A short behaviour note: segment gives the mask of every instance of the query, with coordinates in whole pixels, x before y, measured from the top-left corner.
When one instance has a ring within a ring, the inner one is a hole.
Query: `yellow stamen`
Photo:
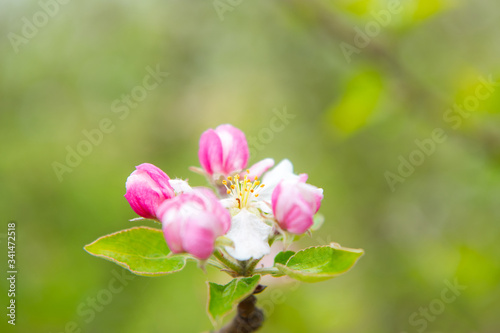
[[[241,197],[240,191],[240,187],[238,183],[236,185],[236,192],[239,198],[240,197]],[[235,179],[239,179],[239,175],[237,175],[236,174]]]
[[[237,202],[237,207],[241,209],[247,207],[250,203],[253,197],[257,198],[259,195],[259,187],[264,187],[264,185],[259,181],[257,176],[252,177],[253,181],[249,178],[250,170],[248,169],[245,175],[236,174],[232,176],[228,176],[225,180],[222,181],[227,190],[227,194],[232,196]]]

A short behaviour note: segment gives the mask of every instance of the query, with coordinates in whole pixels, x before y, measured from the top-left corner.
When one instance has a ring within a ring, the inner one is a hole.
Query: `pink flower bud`
[[[169,177],[159,168],[149,163],[145,163],[136,167],[136,169],[128,178],[126,182],[126,192],[125,197],[134,211],[139,215],[145,218],[152,219],[157,219],[157,210],[162,202],[175,196],[174,191],[169,182]]]
[[[295,234],[301,234],[307,231],[313,224],[313,218],[315,213],[319,210],[323,196],[323,190],[304,182],[299,179],[283,180],[277,185],[272,194],[272,208],[275,218],[282,229]]]
[[[200,139],[198,156],[201,165],[207,174],[212,175],[220,175],[229,176],[246,168],[247,163],[249,156],[249,151],[244,132],[228,124],[218,126],[215,130],[209,129],[202,134]]]
[[[231,225],[231,217],[229,213],[221,204],[213,192],[204,188],[195,188],[190,191],[183,193],[172,199],[164,202],[160,207],[158,211],[158,215],[163,225],[163,231],[166,241],[172,252],[176,253],[187,252],[202,260],[208,259],[213,252],[216,238],[227,233]]]

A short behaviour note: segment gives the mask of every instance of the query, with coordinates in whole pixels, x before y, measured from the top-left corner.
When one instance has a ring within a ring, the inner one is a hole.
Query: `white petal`
[[[176,195],[180,194],[181,193],[186,193],[192,190],[187,181],[180,179],[171,179],[170,178],[169,183],[172,187],[173,188]]]
[[[224,208],[229,209],[237,208],[237,201],[232,197],[229,198],[221,199],[220,202]]]
[[[254,164],[250,167],[247,169],[251,172],[248,174],[246,174],[248,178],[252,180],[256,177],[260,177],[271,168],[274,164],[274,159],[270,158],[266,158]],[[242,173],[241,176],[244,177],[246,173]]]
[[[256,200],[253,205],[253,207],[257,209],[266,214],[271,214],[272,212],[270,201],[268,202],[264,200]]]
[[[264,201],[271,202],[272,193],[280,181],[284,179],[299,179],[300,177],[293,173],[293,165],[290,160],[284,159],[277,165],[272,169],[265,174],[261,182],[266,186],[261,190],[259,192],[259,199]]]
[[[226,236],[234,242],[234,248],[230,247],[226,247],[226,251],[237,260],[247,260],[251,258],[258,259],[271,252],[268,242],[268,240],[272,231],[272,227],[263,222],[261,218],[256,215],[251,213],[245,209],[242,209],[232,220],[232,225],[230,230]]]

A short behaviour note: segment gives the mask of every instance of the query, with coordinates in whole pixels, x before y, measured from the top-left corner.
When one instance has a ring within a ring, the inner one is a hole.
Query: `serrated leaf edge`
[[[325,278],[325,279],[329,278],[333,278],[343,274],[350,270],[364,254],[364,249],[356,249],[352,248],[340,247],[328,245],[324,245],[322,246],[312,246],[302,249],[298,251],[288,259],[285,265],[279,263],[275,263],[274,267],[276,267],[282,272],[287,275],[286,271],[296,273],[300,275],[312,277]],[[341,250],[353,253],[358,253],[360,254],[356,259],[352,265],[345,270],[333,274],[329,273],[309,273],[298,270],[293,269],[287,266],[286,266],[291,259],[300,252],[310,249],[315,248],[322,248],[324,247],[330,247],[334,249]]]
[[[301,250],[297,251],[297,252],[290,250],[284,250],[286,251],[281,251],[277,254],[282,253],[289,251],[294,252],[294,254],[290,256],[285,264],[286,265],[290,259],[292,257],[299,252],[303,250]],[[274,257],[273,262],[273,266],[276,266],[278,264],[280,263],[276,263],[274,260],[276,259]],[[306,249],[302,249],[304,250]]]

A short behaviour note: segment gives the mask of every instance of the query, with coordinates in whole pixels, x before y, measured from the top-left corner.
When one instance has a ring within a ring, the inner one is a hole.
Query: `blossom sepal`
[[[324,223],[325,219],[323,214],[318,213],[314,215],[313,220],[313,224],[308,231],[311,232],[316,231],[320,229]]]
[[[297,280],[304,282],[318,282],[333,278],[347,272],[355,265],[357,261],[365,252],[361,249],[355,249],[342,247],[336,243],[332,243],[329,245],[312,247],[301,250],[281,261],[275,262],[275,266],[280,273],[287,275]]]
[[[148,221],[152,221],[156,223],[161,224],[161,222],[159,220],[155,219],[146,218],[142,217],[137,217],[139,218],[134,218],[129,220],[129,222],[137,222]]]
[[[215,248],[223,248],[227,246],[232,247],[234,247],[234,243],[233,240],[232,240],[226,236],[222,236],[217,238],[215,244]]]

